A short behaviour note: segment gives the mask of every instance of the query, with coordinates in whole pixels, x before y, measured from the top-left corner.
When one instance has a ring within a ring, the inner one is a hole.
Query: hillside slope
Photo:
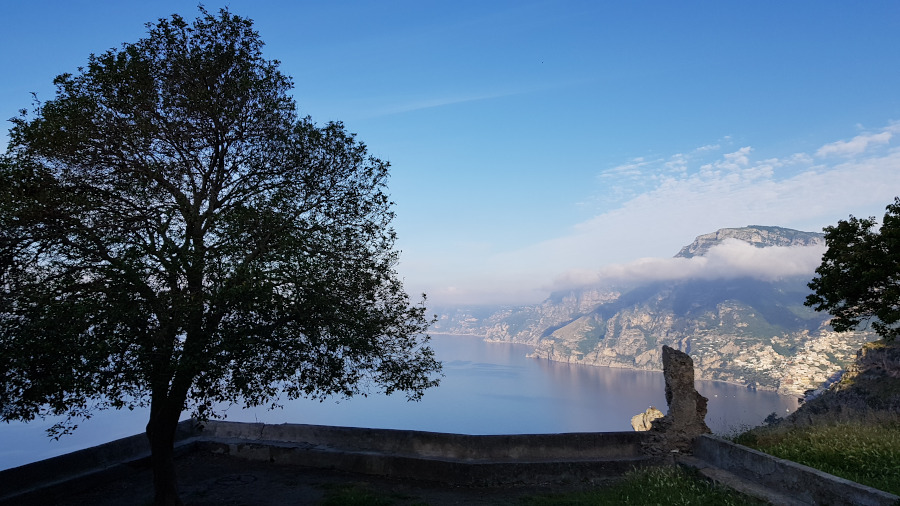
[[[867,343],[858,351],[856,357],[839,380],[823,391],[805,402],[790,418],[795,421],[809,420],[822,415],[854,416],[862,412],[880,411],[900,413],[900,340],[888,341],[880,340]]]

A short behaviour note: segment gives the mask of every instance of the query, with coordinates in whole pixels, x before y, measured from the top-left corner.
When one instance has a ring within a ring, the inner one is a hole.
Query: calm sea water
[[[390,428],[471,434],[544,433],[593,431],[631,431],[630,418],[652,405],[666,411],[662,373],[573,365],[526,358],[530,348],[523,345],[484,342],[478,338],[463,336],[435,336],[433,346],[439,359],[443,361],[445,376],[438,388],[429,390],[421,402],[407,402],[403,396],[372,395],[345,400],[320,402],[304,400],[287,402],[284,409],[272,411],[231,408],[226,411],[228,420],[273,423],[298,423],[379,428]],[[102,412],[81,424],[74,434],[55,441],[48,439],[44,431],[53,421],[0,425],[0,470],[143,432],[148,415],[146,409],[132,412]],[[745,425],[758,425],[770,412],[785,414],[797,408],[797,398],[781,396],[771,392],[755,391],[727,383],[697,381],[697,389],[709,399],[708,425],[717,433],[726,433]]]

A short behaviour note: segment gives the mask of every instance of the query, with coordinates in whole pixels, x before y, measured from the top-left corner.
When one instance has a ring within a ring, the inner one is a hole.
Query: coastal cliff
[[[662,370],[660,349],[664,344],[688,353],[694,358],[698,379],[720,380],[797,396],[835,381],[863,344],[878,337],[866,330],[837,334],[828,325],[829,317],[802,305],[809,290],[806,285],[814,274],[810,274],[764,279],[742,276],[707,279],[689,278],[638,283],[596,285],[555,293],[538,305],[496,308],[454,308],[443,311],[433,331],[478,335],[490,341],[512,342],[532,345],[534,358],[580,364],[648,370]],[[675,258],[690,259],[707,255],[713,247],[735,239],[758,248],[823,245],[823,234],[774,227],[752,226],[724,229],[700,236],[679,251]]]

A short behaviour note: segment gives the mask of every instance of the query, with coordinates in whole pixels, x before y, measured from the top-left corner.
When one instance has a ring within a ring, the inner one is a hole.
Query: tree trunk
[[[181,410],[171,409],[167,400],[160,402],[153,400],[151,404],[151,416],[146,428],[146,433],[150,443],[151,451],[151,460],[155,493],[154,504],[158,506],[183,506],[178,494],[174,458],[174,447],[175,435]]]

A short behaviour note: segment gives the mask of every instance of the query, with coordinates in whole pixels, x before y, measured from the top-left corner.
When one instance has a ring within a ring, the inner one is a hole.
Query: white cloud
[[[550,287],[576,282],[579,274],[591,279],[602,275],[669,276],[718,272],[743,272],[762,276],[759,266],[766,261],[771,274],[810,267],[810,256],[802,262],[787,252],[783,258],[756,256],[777,254],[778,249],[765,253],[726,248],[702,261],[707,264],[667,260],[695,237],[721,228],[754,225],[773,225],[815,232],[852,214],[858,216],[880,215],[900,190],[900,148],[881,149],[829,160],[814,157],[806,153],[796,153],[780,158],[754,159],[752,147],[746,146],[727,154],[705,153],[712,158],[700,159],[695,150],[665,158],[629,161],[644,175],[643,185],[631,186],[629,168],[621,167],[622,178],[609,177],[609,191],[632,190],[633,194],[552,238],[537,239],[535,243],[519,249],[480,251],[477,258],[458,259],[467,268],[441,273],[446,279],[427,288],[429,294],[441,299],[441,286],[455,286],[454,302],[537,302],[546,296]],[[899,124],[893,123],[883,131],[892,132]],[[640,262],[633,259],[651,257]]]
[[[873,134],[862,134],[855,137],[849,141],[838,141],[822,146],[815,154],[820,157],[825,157],[833,155],[842,156],[849,156],[863,153],[872,145],[888,144],[894,134],[890,130],[886,130],[879,133]]]
[[[651,164],[652,162],[646,160],[642,157],[638,157],[625,164],[620,165],[602,172],[599,176],[601,179],[606,178],[626,176],[638,176],[642,174],[640,169]]]
[[[711,145],[706,145],[696,148],[695,151],[696,152],[715,151],[721,148],[721,144],[709,144]]]
[[[390,104],[370,112],[366,117],[371,118],[404,113],[433,108],[492,99],[501,98],[525,93],[525,91],[504,91],[502,92],[476,93],[468,95],[456,95],[421,99],[419,100],[407,101]]]
[[[453,105],[508,97],[565,88],[582,84],[589,81],[581,79],[541,83],[535,85],[501,89],[443,93],[437,92],[431,96],[412,99],[405,94],[385,100],[382,105],[374,107],[370,105],[361,107],[365,111],[357,115],[369,119],[379,117]]]
[[[737,239],[726,239],[720,244],[710,249],[706,255],[689,258],[642,258],[628,263],[608,265],[595,270],[578,270],[565,273],[557,278],[548,289],[555,290],[580,286],[603,284],[627,284],[657,281],[668,281],[694,279],[729,279],[746,277],[770,281],[795,276],[812,276],[825,250],[824,243],[810,246],[778,247],[759,248]]]
[[[749,155],[752,150],[750,146],[740,148],[738,151],[732,153],[728,153],[723,156],[725,162],[724,167],[737,169],[740,167],[746,166],[749,162]]]

